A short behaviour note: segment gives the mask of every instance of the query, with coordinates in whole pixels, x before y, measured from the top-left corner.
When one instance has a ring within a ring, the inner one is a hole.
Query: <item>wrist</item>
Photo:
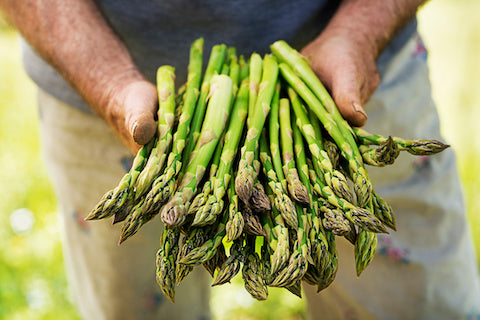
[[[404,0],[400,1],[388,0],[344,0],[341,4],[336,13],[326,28],[324,32],[328,34],[337,34],[356,43],[358,48],[376,60],[386,46],[398,30],[406,24],[411,18],[415,16],[417,8],[424,2],[421,0]]]

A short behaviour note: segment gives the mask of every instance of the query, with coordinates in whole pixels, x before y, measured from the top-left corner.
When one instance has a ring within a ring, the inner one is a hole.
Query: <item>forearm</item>
[[[329,23],[325,30],[325,36],[329,36],[329,33],[333,33],[347,35],[362,44],[363,48],[370,51],[376,59],[388,43],[399,29],[401,29],[408,21],[414,17],[418,8],[426,0],[343,0],[336,13]]]
[[[89,0],[0,0],[1,7],[26,40],[31,44],[44,59],[58,69],[60,73],[64,76],[81,95],[90,106],[122,135],[122,139],[128,139],[128,134],[122,130],[125,119],[123,111],[116,106],[115,95],[124,88],[137,82],[145,80],[136,67],[127,49],[110,27],[93,1]]]

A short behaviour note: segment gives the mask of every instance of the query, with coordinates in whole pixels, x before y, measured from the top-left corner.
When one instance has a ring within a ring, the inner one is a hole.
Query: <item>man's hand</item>
[[[93,0],[0,0],[0,7],[25,38],[47,62],[53,65],[80,94],[92,109],[106,121],[128,148],[135,152],[139,149],[139,144],[145,144],[152,138],[155,132],[154,114],[157,106],[157,95],[155,86],[147,81],[138,70],[125,46],[106,21]]]
[[[302,54],[308,57],[312,68],[319,78],[330,91],[335,102],[339,110],[343,116],[351,125],[359,127],[363,126],[367,120],[367,115],[364,110],[363,106],[373,94],[379,83],[379,75],[376,67],[375,58],[371,52],[360,41],[356,41],[349,35],[338,32],[328,32],[328,30],[318,38],[303,49]]]
[[[141,145],[145,144],[154,136],[156,129],[156,124],[154,118],[157,107],[158,99],[156,88],[153,84],[147,81],[134,81],[119,87],[115,88],[108,94],[107,99],[106,107],[103,111],[103,117],[130,150],[137,152]]]
[[[363,106],[375,92],[380,80],[376,64],[376,60],[384,48],[399,29],[404,26],[406,22],[414,16],[418,7],[424,1],[420,0],[344,0],[322,34],[303,49],[301,53],[310,58],[310,65],[319,78],[330,91],[339,110],[346,120],[354,126],[363,126],[367,120],[367,116]]]

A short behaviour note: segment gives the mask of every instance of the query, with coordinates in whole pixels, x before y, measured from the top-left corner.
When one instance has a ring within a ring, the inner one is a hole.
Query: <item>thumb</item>
[[[129,89],[129,93],[126,98],[125,103],[125,126],[136,144],[143,145],[149,142],[154,136],[157,127],[154,118],[158,103],[157,91],[154,85],[148,82],[139,82],[132,85]]]
[[[362,101],[366,101],[362,97],[362,81],[348,77],[343,77],[332,83],[331,89],[333,98],[336,103],[339,110],[342,115],[352,126],[359,127],[364,126],[368,118],[363,105]]]

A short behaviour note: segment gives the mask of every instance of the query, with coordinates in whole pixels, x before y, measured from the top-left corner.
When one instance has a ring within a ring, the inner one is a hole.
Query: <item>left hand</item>
[[[367,119],[367,115],[364,109],[365,104],[373,94],[379,84],[380,79],[375,60],[376,60],[375,53],[372,49],[367,40],[362,38],[354,33],[344,29],[338,28],[337,29],[327,28],[320,36],[306,46],[301,52],[305,56],[309,58],[312,69],[330,92],[340,112],[347,121],[353,126],[360,127],[366,123]]]

